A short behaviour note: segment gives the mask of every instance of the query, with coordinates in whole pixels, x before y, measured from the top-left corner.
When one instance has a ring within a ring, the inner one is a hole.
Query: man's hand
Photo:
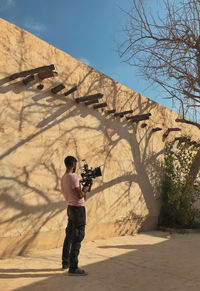
[[[89,186],[84,186],[82,189],[82,191],[84,196],[83,196],[86,201],[86,193],[88,192],[89,188]]]
[[[89,189],[89,186],[84,186],[82,189],[83,192],[87,193]]]

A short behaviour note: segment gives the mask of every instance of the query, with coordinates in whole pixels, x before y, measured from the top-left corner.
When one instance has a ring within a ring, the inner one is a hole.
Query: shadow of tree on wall
[[[123,86],[113,80],[91,68],[86,73],[81,75],[77,74],[80,66],[76,66],[71,72],[62,74],[62,82],[70,88],[75,84],[70,82],[70,78],[75,72],[77,76],[78,91],[67,98],[60,94],[54,95],[48,90],[41,92],[30,87],[22,89],[29,91],[29,96],[23,94],[21,104],[18,99],[12,99],[5,94],[1,115],[5,119],[5,111],[8,112],[8,117],[12,124],[16,124],[16,137],[9,140],[9,145],[4,147],[0,155],[0,159],[4,168],[8,167],[10,159],[11,169],[0,176],[2,184],[0,200],[5,218],[1,220],[0,227],[14,235],[20,235],[17,231],[13,233],[13,229],[17,229],[17,225],[23,225],[21,237],[17,242],[18,254],[22,255],[34,241],[37,236],[49,222],[53,220],[65,210],[66,206],[62,199],[59,183],[61,175],[61,164],[69,150],[74,153],[80,162],[84,157],[75,133],[79,132],[83,135],[87,132],[92,134],[92,141],[99,136],[103,136],[103,144],[96,146],[95,151],[90,148],[85,152],[88,162],[93,161],[103,164],[102,171],[103,175],[102,179],[95,183],[92,191],[88,196],[88,200],[97,194],[97,208],[102,198],[99,193],[112,191],[113,186],[121,187],[122,183],[126,183],[126,189],[119,190],[120,196],[113,200],[112,204],[99,221],[112,213],[114,217],[125,199],[129,199],[134,184],[138,185],[143,196],[138,198],[137,204],[143,199],[149,214],[145,218],[131,211],[127,211],[127,217],[115,222],[119,234],[132,233],[134,228],[143,230],[148,229],[152,222],[148,220],[158,215],[157,187],[159,183],[160,162],[158,158],[163,152],[154,152],[150,149],[149,144],[152,137],[151,126],[141,130],[141,123],[131,123],[123,119],[119,119],[106,115],[105,111],[87,107],[83,104],[78,104],[73,100],[75,96],[84,96],[100,92],[104,94],[104,99],[108,104],[110,109],[114,108],[119,112],[125,110],[133,109],[134,114],[140,114],[149,112],[156,107],[156,103],[148,99],[143,100],[141,95],[130,90],[126,91]],[[128,145],[127,155],[132,168],[124,169],[123,162],[119,156],[115,156],[115,151],[122,141]],[[36,159],[21,165],[19,157],[19,163],[13,163],[12,156],[23,155],[23,151],[31,153],[37,152],[39,147],[39,153]],[[112,157],[121,173],[120,177],[112,177],[107,181],[106,174],[109,170]],[[0,94],[4,94],[10,90],[14,90],[16,83],[4,86],[8,80],[7,77],[0,81]],[[6,247],[3,255],[16,253],[16,245]],[[135,220],[134,227],[130,230],[124,231],[124,223]],[[41,182],[37,182],[36,177],[39,170],[43,175],[43,180],[40,176]],[[51,130],[57,133],[56,137],[51,138]],[[5,214],[10,209],[14,210],[13,214]],[[30,196],[34,195],[34,202],[30,201]],[[88,143],[87,136],[82,142]],[[59,227],[64,228],[62,220]],[[5,139],[9,137],[5,131]],[[26,129],[30,127],[30,133]],[[19,87],[20,82],[16,82]]]

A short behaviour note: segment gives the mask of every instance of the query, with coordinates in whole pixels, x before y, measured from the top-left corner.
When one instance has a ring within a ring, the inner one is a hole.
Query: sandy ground
[[[85,269],[89,274],[85,277],[69,277],[67,271],[61,271],[61,248],[45,251],[41,251],[33,252],[25,256],[12,259],[0,260],[0,291],[15,290],[27,291],[38,290],[47,290],[60,291],[67,290],[74,291],[79,290],[83,291],[87,290],[92,291],[116,290],[117,291],[130,290],[143,291],[150,290],[154,291],[161,290],[200,291],[200,234],[172,234],[155,231],[132,236],[116,237],[103,240],[96,240],[82,244],[79,266]]]

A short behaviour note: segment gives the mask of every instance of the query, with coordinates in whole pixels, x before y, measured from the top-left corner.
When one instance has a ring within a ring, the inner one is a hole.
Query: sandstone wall
[[[129,234],[142,230],[151,229],[156,226],[159,209],[159,178],[164,144],[162,140],[163,133],[170,127],[180,127],[182,131],[169,134],[167,140],[171,140],[176,136],[192,133],[194,137],[198,135],[197,130],[190,126],[176,124],[177,113],[171,111],[126,87],[29,33],[1,19],[0,24],[0,99],[1,103],[0,112],[0,161],[1,165],[0,182],[0,257],[5,257],[23,254],[32,248],[51,248],[61,246],[63,241],[67,221],[66,212],[66,204],[60,190],[60,178],[65,170],[63,161],[66,155],[75,155],[78,160],[78,174],[80,175],[83,158],[92,167],[101,166],[103,176],[96,179],[92,190],[87,199],[87,221],[86,240],[111,236]],[[132,125],[124,119],[107,116],[103,110],[97,110],[75,102],[73,98],[97,93],[104,94],[103,101],[108,102],[108,109],[116,108],[117,112],[133,109],[134,114],[152,113],[146,127],[141,127],[142,122]],[[43,90],[39,91],[36,84],[22,85],[22,78],[11,81],[8,76],[18,72],[50,64],[54,64],[58,73],[56,78],[45,80]],[[59,93],[55,95],[49,91],[53,87],[62,82],[68,90],[77,84],[79,89],[62,101],[63,94]],[[162,127],[161,131],[152,134],[151,130],[156,127]]]

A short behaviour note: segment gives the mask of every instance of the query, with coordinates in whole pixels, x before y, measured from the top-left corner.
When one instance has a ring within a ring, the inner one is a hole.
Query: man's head
[[[68,170],[72,170],[73,174],[76,170],[76,167],[77,161],[75,157],[71,156],[67,156],[64,161],[65,165]]]

